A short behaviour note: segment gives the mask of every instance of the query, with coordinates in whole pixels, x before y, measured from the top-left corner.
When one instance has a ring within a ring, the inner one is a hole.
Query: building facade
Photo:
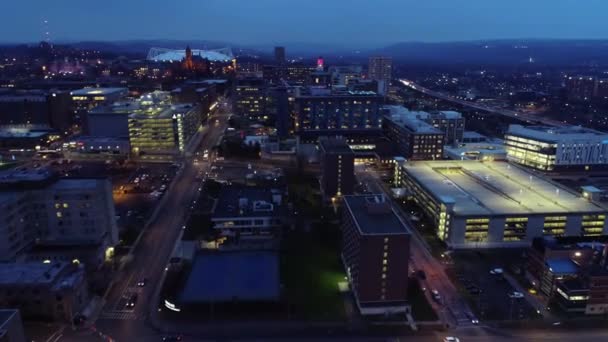
[[[406,116],[384,116],[382,125],[383,131],[390,141],[394,143],[400,155],[409,160],[440,160],[443,156],[443,149],[445,142],[445,133],[425,122],[414,117]]]
[[[264,79],[256,78],[245,78],[237,80],[235,99],[235,113],[251,120],[264,120],[268,118],[266,112],[267,90],[267,85]]]
[[[518,247],[529,246],[534,238],[545,236],[595,236],[608,235],[607,209],[593,200],[518,166],[503,162],[483,162],[482,161],[442,161],[410,162],[404,163],[399,174],[408,197],[415,202],[434,223],[439,238],[452,248],[473,248]]]
[[[392,58],[384,56],[373,56],[369,57],[368,70],[368,78],[374,80],[378,81],[378,92],[383,95],[388,94],[388,90],[392,76]]]
[[[603,169],[608,165],[608,134],[587,128],[571,126],[567,127],[558,127],[510,125],[504,140],[508,159],[516,163],[545,171],[590,170]]]
[[[409,230],[393,211],[391,206],[381,194],[369,195],[344,196],[343,200],[342,219],[341,226],[343,235],[342,258],[350,285],[357,305],[362,315],[386,315],[409,312],[410,308],[407,298],[410,236]]]
[[[355,157],[354,153],[345,140],[341,139],[327,138],[321,138],[319,141],[321,176],[320,180],[321,192],[325,200],[334,199],[345,195],[349,195],[353,193],[355,184],[354,165]]]
[[[381,127],[381,117],[380,108],[383,102],[383,97],[373,92],[333,91],[327,88],[309,88],[304,90],[299,94],[295,96],[295,102],[294,107],[296,132],[301,131],[331,131],[329,130],[341,131],[373,129],[377,129]]]

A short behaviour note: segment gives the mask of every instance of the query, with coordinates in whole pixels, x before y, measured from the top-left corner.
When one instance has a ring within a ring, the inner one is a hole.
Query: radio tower
[[[50,45],[51,45],[51,37],[49,25],[49,21],[47,19],[43,19],[43,23],[42,21],[43,27],[43,42],[45,42]]]

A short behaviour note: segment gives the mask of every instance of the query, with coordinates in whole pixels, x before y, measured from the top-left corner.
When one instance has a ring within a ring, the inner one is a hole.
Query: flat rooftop
[[[77,90],[72,91],[70,95],[83,96],[92,96],[96,95],[103,96],[117,93],[128,92],[128,88],[114,87],[109,87],[107,88],[85,88]]]
[[[344,154],[349,153],[353,153],[352,149],[351,149],[346,140],[342,139],[334,139],[330,138],[328,139],[320,139],[319,144],[326,153],[339,153]]]
[[[279,299],[280,293],[279,268],[278,254],[271,251],[240,251],[234,252],[201,253],[195,256],[192,268],[183,291],[179,296],[179,301],[183,303],[200,303],[242,301],[274,301]]]
[[[48,189],[63,190],[88,190],[97,188],[100,183],[105,182],[105,179],[95,178],[68,178],[66,179],[60,179],[51,185]]]
[[[352,195],[344,196],[343,199],[345,205],[345,209],[349,211],[353,217],[361,233],[365,235],[382,234],[380,235],[391,234],[409,234],[409,230],[393,211],[389,203],[381,201],[387,201],[379,194],[373,195]]]
[[[522,216],[534,214],[603,213],[607,211],[605,207],[587,200],[580,194],[537,175],[521,167],[504,162],[488,162],[451,160],[453,161],[419,161],[404,163],[406,174],[435,198],[444,203],[453,202],[455,215],[472,216],[481,216],[504,215]]]
[[[510,125],[507,133],[532,139],[548,142],[556,142],[576,140],[599,139],[608,140],[608,133],[602,132],[589,128],[578,126],[552,127],[548,126],[532,126]],[[601,143],[608,143],[607,141]]]
[[[52,283],[68,264],[61,262],[50,263],[32,262],[28,262],[26,263],[4,263],[0,268],[0,285],[23,284],[39,284]]]
[[[223,186],[221,190],[212,215],[212,219],[218,219],[234,217],[259,217],[282,216],[287,215],[287,209],[284,203],[286,199],[283,193],[279,190],[253,186],[233,185]]]

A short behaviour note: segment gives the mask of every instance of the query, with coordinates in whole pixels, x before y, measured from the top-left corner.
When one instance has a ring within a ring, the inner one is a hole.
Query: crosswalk
[[[135,312],[131,311],[125,311],[113,310],[111,311],[103,311],[100,316],[100,319],[123,320],[137,320],[138,318]]]

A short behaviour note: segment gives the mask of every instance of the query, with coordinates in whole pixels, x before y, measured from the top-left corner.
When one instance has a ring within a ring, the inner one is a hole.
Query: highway
[[[529,124],[539,124],[558,127],[567,125],[566,123],[559,121],[545,118],[517,111],[490,107],[469,101],[458,99],[450,95],[448,95],[426,88],[407,79],[400,79],[399,81],[405,86],[429,96],[460,105],[494,114],[516,119]]]

